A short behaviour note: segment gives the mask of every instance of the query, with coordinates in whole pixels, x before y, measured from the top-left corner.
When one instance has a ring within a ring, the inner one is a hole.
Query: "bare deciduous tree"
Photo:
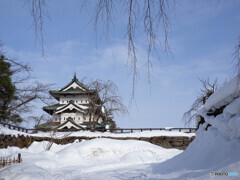
[[[97,80],[93,81],[88,85],[90,88],[95,90],[95,92],[93,95],[89,95],[89,101],[90,105],[89,108],[91,115],[90,124],[90,128],[96,129],[96,124],[101,116],[102,120],[107,120],[110,116],[114,114],[117,115],[122,115],[129,112],[122,102],[121,98],[118,94],[118,88],[114,82],[110,81],[105,82],[100,80]]]
[[[185,126],[190,125],[190,123],[195,121],[198,128],[200,120],[200,118],[198,114],[197,115],[197,110],[199,109],[201,105],[205,104],[206,100],[216,91],[218,86],[217,85],[217,79],[212,83],[210,83],[209,78],[205,79],[199,79],[202,84],[202,88],[201,88],[199,93],[198,94],[197,98],[192,105],[190,109],[186,112],[184,114],[182,119],[184,120],[185,124]]]
[[[42,114],[42,115],[38,117],[39,116],[30,116],[28,117],[29,121],[34,122],[35,126],[34,124],[34,127],[40,126],[39,125],[46,122],[50,122],[51,120],[51,116],[44,114]]]
[[[31,68],[27,65],[17,61],[6,58],[5,60],[11,63],[11,69],[13,73],[12,80],[12,81],[16,88],[15,96],[17,97],[16,99],[11,101],[11,102],[8,106],[8,114],[19,114],[28,113],[32,111],[34,107],[32,103],[33,102],[40,101],[47,104],[51,103],[52,99],[48,92],[49,89],[52,84],[44,84],[40,82],[36,81],[32,81],[31,72]]]

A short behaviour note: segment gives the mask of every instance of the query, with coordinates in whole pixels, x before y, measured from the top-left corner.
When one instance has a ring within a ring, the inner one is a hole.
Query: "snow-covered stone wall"
[[[4,134],[0,135],[0,149],[2,148],[6,148],[9,146],[15,146],[21,148],[27,148],[35,141],[39,142],[44,141],[49,141],[53,142],[57,144],[62,144],[60,145],[72,143],[77,140],[80,142],[83,140],[89,140],[94,139],[99,137],[93,137],[81,136],[79,137],[75,136],[71,136],[63,138],[40,137],[34,136],[28,136],[21,135],[17,136],[13,135],[14,136],[8,135],[2,135]],[[137,140],[149,142],[156,145],[166,148],[173,148],[182,150],[187,148],[188,145],[194,140],[195,136],[190,137],[182,136],[178,136],[174,137],[166,136],[145,137],[115,137],[103,136],[100,138],[107,138],[119,140]]]

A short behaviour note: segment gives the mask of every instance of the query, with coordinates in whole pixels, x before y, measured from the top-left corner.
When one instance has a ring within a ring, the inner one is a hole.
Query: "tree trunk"
[[[91,131],[91,113],[89,113],[89,117],[90,115],[89,120],[89,127]]]
[[[93,131],[97,130],[96,129],[95,114],[95,111],[93,114]]]

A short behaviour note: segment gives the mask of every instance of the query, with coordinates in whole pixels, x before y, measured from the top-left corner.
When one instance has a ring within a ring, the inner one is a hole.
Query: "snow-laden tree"
[[[185,124],[185,125],[189,125],[193,122],[197,123],[196,124],[196,127],[199,128],[199,125],[204,123],[205,122],[203,118],[202,117],[198,115],[198,109],[204,104],[205,104],[207,99],[216,91],[218,86],[217,85],[217,79],[212,83],[210,83],[209,78],[205,79],[198,79],[201,81],[202,85],[201,89],[200,90],[196,99],[191,106],[191,108],[186,112],[184,114],[182,119],[184,120]]]

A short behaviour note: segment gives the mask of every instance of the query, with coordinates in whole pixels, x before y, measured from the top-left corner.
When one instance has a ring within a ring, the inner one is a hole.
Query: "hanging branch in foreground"
[[[32,25],[34,28],[35,36],[36,40],[39,39],[41,44],[41,52],[44,57],[45,53],[45,49],[46,45],[44,37],[45,32],[44,29],[45,29],[44,24],[44,20],[46,16],[49,20],[50,18],[48,13],[47,4],[46,0],[27,0],[27,2],[29,6],[30,12],[33,19]]]
[[[197,98],[194,102],[191,107],[188,111],[184,113],[182,118],[185,123],[185,126],[187,126],[191,124],[191,123],[195,121],[197,126],[198,126],[199,120],[200,122],[200,117],[198,116],[197,111],[204,103],[205,105],[206,100],[216,91],[218,86],[217,85],[217,79],[212,83],[210,83],[209,78],[205,79],[199,79],[202,84],[202,88],[201,88],[199,93],[198,94]]]
[[[170,29],[169,13],[174,11],[175,7],[175,0],[172,1],[168,0],[144,0],[142,5],[141,1],[133,0],[118,1],[110,0],[97,0],[94,11],[93,19],[95,32],[97,35],[97,28],[100,23],[103,28],[103,32],[101,37],[104,36],[109,39],[111,25],[113,26],[112,16],[115,12],[114,6],[116,5],[118,9],[122,9],[125,13],[126,23],[126,32],[128,43],[128,55],[129,59],[128,62],[131,74],[132,74],[132,98],[134,98],[136,80],[138,75],[137,68],[138,59],[137,55],[136,30],[144,30],[147,44],[147,58],[145,63],[147,70],[147,79],[150,86],[152,62],[152,55],[157,55],[160,60],[160,50],[164,46],[164,50],[167,54],[171,54],[171,51],[168,40]],[[84,1],[82,7],[86,6],[89,1]]]

